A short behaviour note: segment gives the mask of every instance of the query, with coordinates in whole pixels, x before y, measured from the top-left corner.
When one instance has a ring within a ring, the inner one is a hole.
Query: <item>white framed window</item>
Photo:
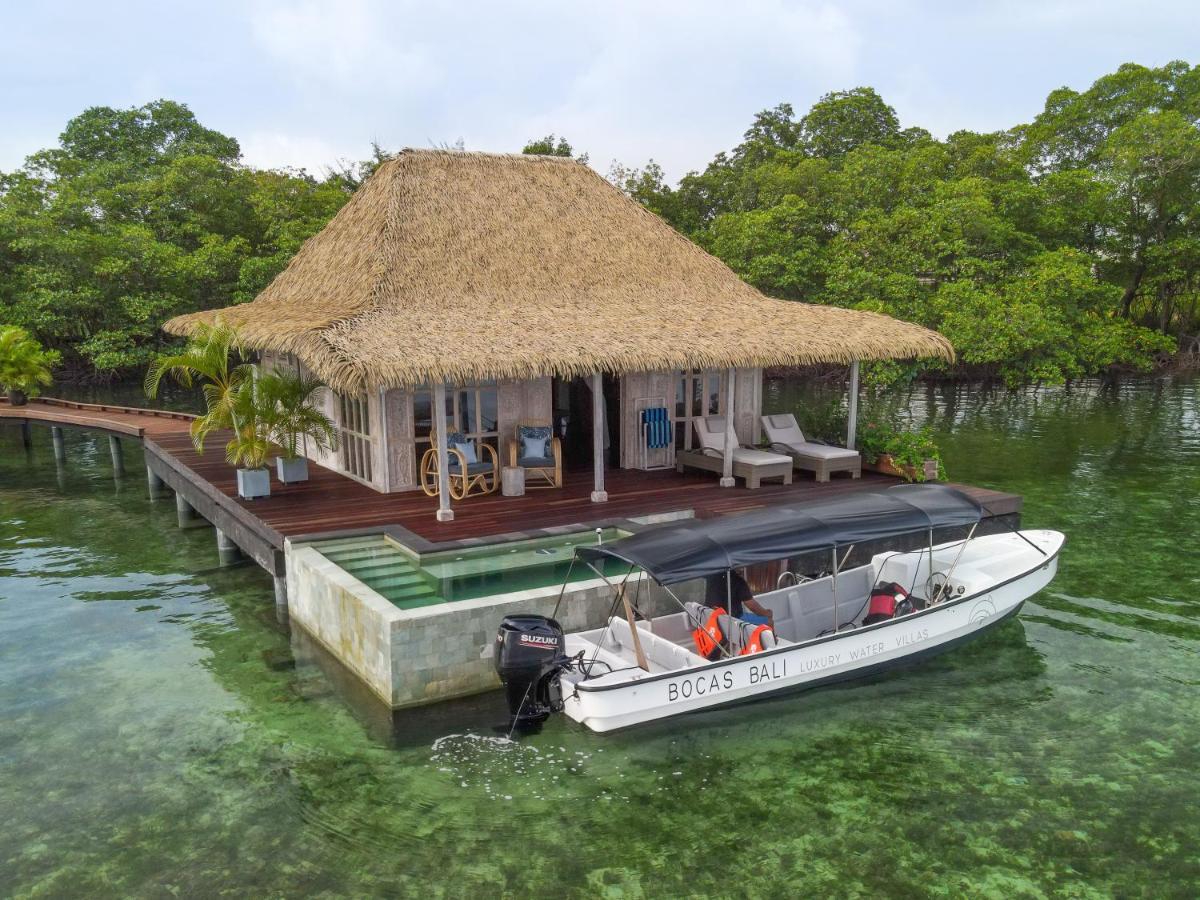
[[[718,370],[687,370],[678,373],[674,415],[675,423],[675,445],[677,449],[692,449],[696,442],[692,420],[706,416],[723,414],[725,405],[725,372]]]
[[[354,477],[370,482],[373,478],[372,467],[373,445],[371,433],[368,396],[345,396],[338,394],[338,424],[341,462],[343,470]]]

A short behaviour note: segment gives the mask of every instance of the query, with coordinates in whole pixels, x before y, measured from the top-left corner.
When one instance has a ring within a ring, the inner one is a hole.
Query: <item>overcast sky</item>
[[[364,158],[373,139],[391,150],[463,141],[468,149],[517,152],[527,140],[552,131],[564,135],[604,173],[613,159],[636,166],[653,156],[673,180],[737,143],[754,112],[787,100],[801,113],[825,92],[870,84],[897,110],[903,126],[920,125],[941,136],[958,129],[992,130],[1031,120],[1052,88],[1065,85],[1081,89],[1127,60],[1157,66],[1173,59],[1200,61],[1200,18],[1196,4],[1094,0],[1041,0],[1002,4],[754,0],[731,2],[467,2],[225,0],[107,3],[0,0],[0,170],[12,170],[31,152],[53,144],[67,119],[91,105],[126,107],[165,97],[188,104],[204,124],[237,138],[250,165],[306,167],[316,173],[338,158]]]

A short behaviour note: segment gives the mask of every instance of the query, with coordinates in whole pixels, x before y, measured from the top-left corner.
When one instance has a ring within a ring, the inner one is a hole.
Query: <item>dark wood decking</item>
[[[409,532],[419,549],[448,542],[504,539],[547,528],[596,525],[654,514],[691,510],[699,517],[724,515],[800,499],[828,499],[898,483],[896,478],[865,472],[859,480],[836,476],[828,483],[816,484],[807,473],[798,473],[792,486],[768,483],[756,490],[719,487],[716,477],[705,473],[678,474],[673,471],[612,470],[606,473],[607,504],[591,503],[592,472],[567,473],[563,489],[532,489],[523,497],[507,498],[497,494],[474,497],[454,504],[456,520],[445,524],[435,521],[437,501],[418,491],[384,495],[352,479],[312,464],[309,482],[286,486],[273,481],[270,498],[246,502],[237,497],[235,470],[225,462],[221,435],[212,435],[202,456],[194,451],[188,433],[190,415],[55,401],[32,401],[28,406],[13,408],[0,402],[0,418],[93,429],[143,438],[147,467],[272,574],[283,575],[283,543],[286,538],[357,529],[393,527]],[[966,485],[957,485],[981,501],[994,516],[1020,512],[1020,496]]]

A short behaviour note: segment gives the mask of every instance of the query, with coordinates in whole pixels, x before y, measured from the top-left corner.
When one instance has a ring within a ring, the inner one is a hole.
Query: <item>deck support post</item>
[[[114,476],[119,477],[123,477],[125,473],[124,461],[120,439],[115,435],[109,435],[108,439],[113,469]]]
[[[148,492],[150,499],[153,500],[160,498],[164,492],[165,485],[161,477],[147,464],[146,468]]]
[[[736,483],[733,474],[733,456],[737,443],[735,437],[735,369],[731,367],[727,370],[725,413],[725,426],[722,476],[719,483],[721,487],[734,487]]]
[[[433,385],[434,418],[438,464],[438,492],[439,508],[436,514],[437,522],[449,522],[454,520],[454,512],[450,507],[449,476],[449,462],[447,441],[446,386],[443,381],[437,381]]]
[[[855,359],[851,362],[850,371],[846,448],[855,450],[859,391],[859,360]]]
[[[188,528],[201,527],[209,523],[197,514],[194,508],[185,498],[182,493],[176,492],[175,498],[177,514],[177,523],[178,527],[184,529]]]
[[[66,456],[64,436],[62,428],[58,426],[52,426],[51,431],[54,455],[56,463],[61,464],[65,464],[66,460]]]
[[[22,443],[25,450],[31,450],[33,445],[32,438],[32,428],[30,423],[27,419],[21,422]]]
[[[603,373],[598,371],[592,375],[593,449],[594,486],[590,500],[595,503],[606,502],[608,498],[604,482],[605,469],[604,448],[604,431],[605,415],[603,385]]]
[[[275,575],[273,577],[275,603],[277,608],[287,609],[288,605],[287,580],[285,576]]]
[[[219,529],[215,529],[219,562],[219,566],[230,566],[235,564],[241,560],[241,552],[235,542],[223,532]]]

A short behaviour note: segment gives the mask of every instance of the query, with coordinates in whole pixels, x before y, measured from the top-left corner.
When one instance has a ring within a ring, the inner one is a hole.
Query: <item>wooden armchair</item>
[[[526,487],[552,487],[557,488],[562,486],[562,458],[561,441],[554,433],[550,424],[541,420],[517,423],[513,439],[509,444],[508,465],[523,468],[526,475]],[[541,453],[536,452],[541,441]]]
[[[461,500],[473,494],[487,494],[495,491],[499,485],[499,461],[495,448],[481,440],[468,438],[462,432],[449,432],[447,436],[448,475],[449,492],[452,499]],[[439,471],[436,433],[431,433],[431,447],[423,455],[420,466],[420,486],[428,496],[436,496],[439,491]]]

